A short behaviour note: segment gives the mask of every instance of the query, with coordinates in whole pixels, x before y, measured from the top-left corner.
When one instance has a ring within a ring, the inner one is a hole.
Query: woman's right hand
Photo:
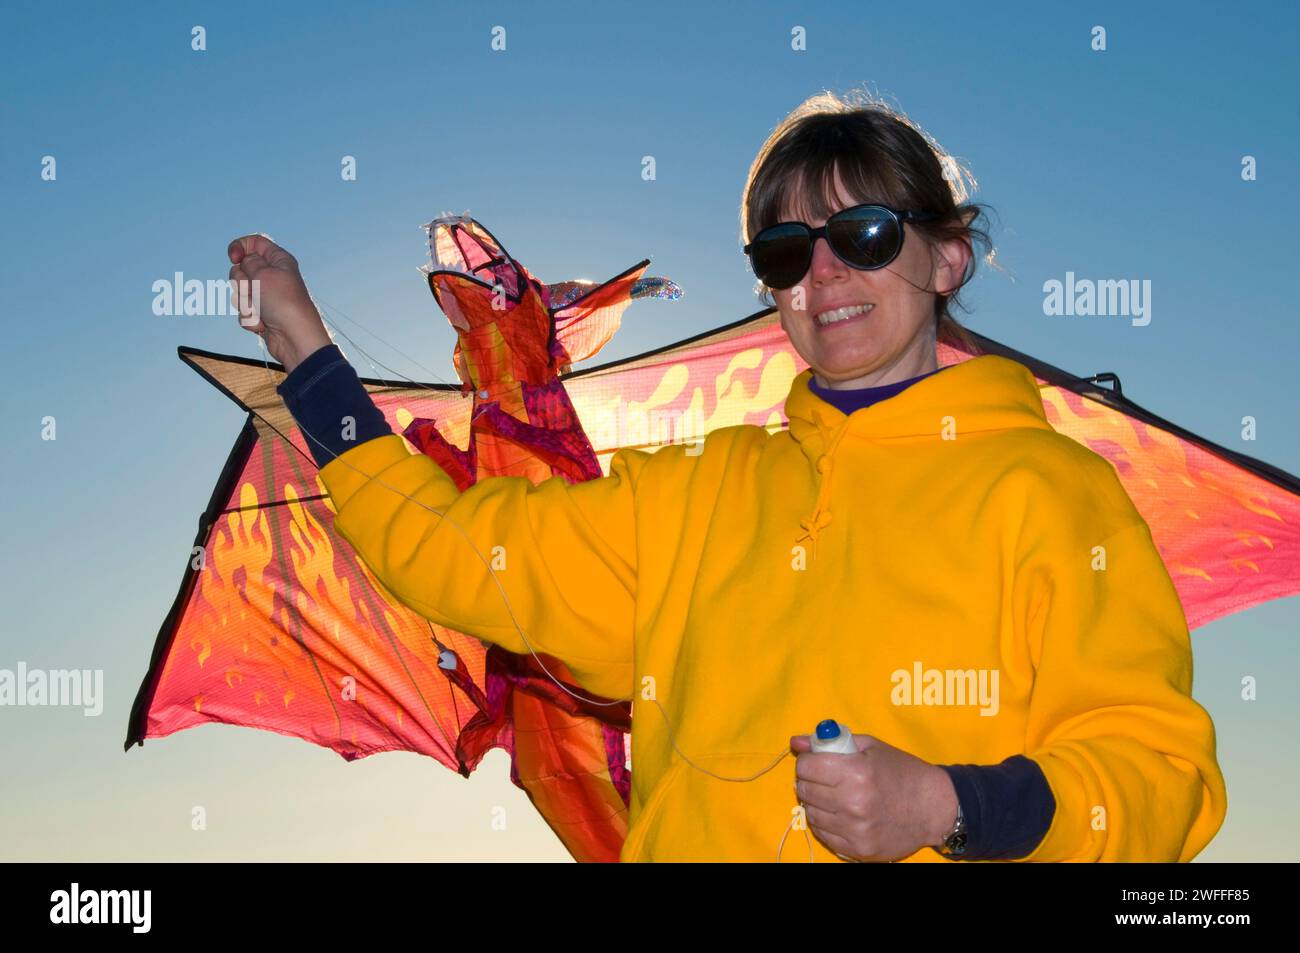
[[[263,234],[251,234],[232,241],[227,250],[232,265],[229,276],[235,288],[234,296],[241,326],[262,337],[268,350],[289,372],[313,352],[333,343],[302,279],[296,258]]]

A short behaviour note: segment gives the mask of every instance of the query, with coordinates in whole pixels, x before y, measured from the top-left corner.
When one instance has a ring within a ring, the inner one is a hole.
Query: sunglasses
[[[814,228],[797,221],[779,223],[764,229],[742,250],[749,256],[754,274],[769,288],[781,290],[793,287],[805,276],[811,263],[814,245],[818,238],[824,238],[837,257],[856,270],[872,270],[884,267],[895,259],[903,246],[904,222],[933,220],[943,217],[934,213],[893,209],[879,204],[865,204],[844,209],[829,217],[823,226]]]

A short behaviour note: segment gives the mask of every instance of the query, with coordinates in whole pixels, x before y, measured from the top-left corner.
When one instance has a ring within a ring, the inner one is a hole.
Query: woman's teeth
[[[836,322],[846,320],[856,315],[864,313],[875,306],[867,304],[840,308],[832,311],[823,312],[816,315],[816,319],[820,325],[824,326]]]

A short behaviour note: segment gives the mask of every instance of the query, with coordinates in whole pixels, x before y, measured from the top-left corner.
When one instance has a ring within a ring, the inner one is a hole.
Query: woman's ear
[[[973,251],[970,240],[964,236],[934,243],[933,248],[934,252],[933,257],[934,264],[933,285],[936,294],[949,295],[953,293],[959,288],[966,273]]]

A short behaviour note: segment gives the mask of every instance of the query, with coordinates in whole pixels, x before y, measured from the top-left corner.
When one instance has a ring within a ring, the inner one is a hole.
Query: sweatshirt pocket
[[[651,859],[640,855],[648,832],[656,822],[666,800],[671,792],[683,769],[688,768],[683,761],[675,761],[670,766],[652,792],[650,797],[633,822],[626,840],[620,853],[620,862],[638,862]]]
[[[808,861],[808,849],[802,830],[788,829],[798,807],[794,791],[794,758],[791,754],[751,781],[730,781],[723,778],[749,777],[774,764],[776,753],[766,752],[694,757],[697,767],[680,760],[673,762],[636,818],[620,857],[625,862],[775,862],[782,837],[786,835],[783,861]],[[814,841],[814,853],[818,862],[835,859],[833,854]]]

